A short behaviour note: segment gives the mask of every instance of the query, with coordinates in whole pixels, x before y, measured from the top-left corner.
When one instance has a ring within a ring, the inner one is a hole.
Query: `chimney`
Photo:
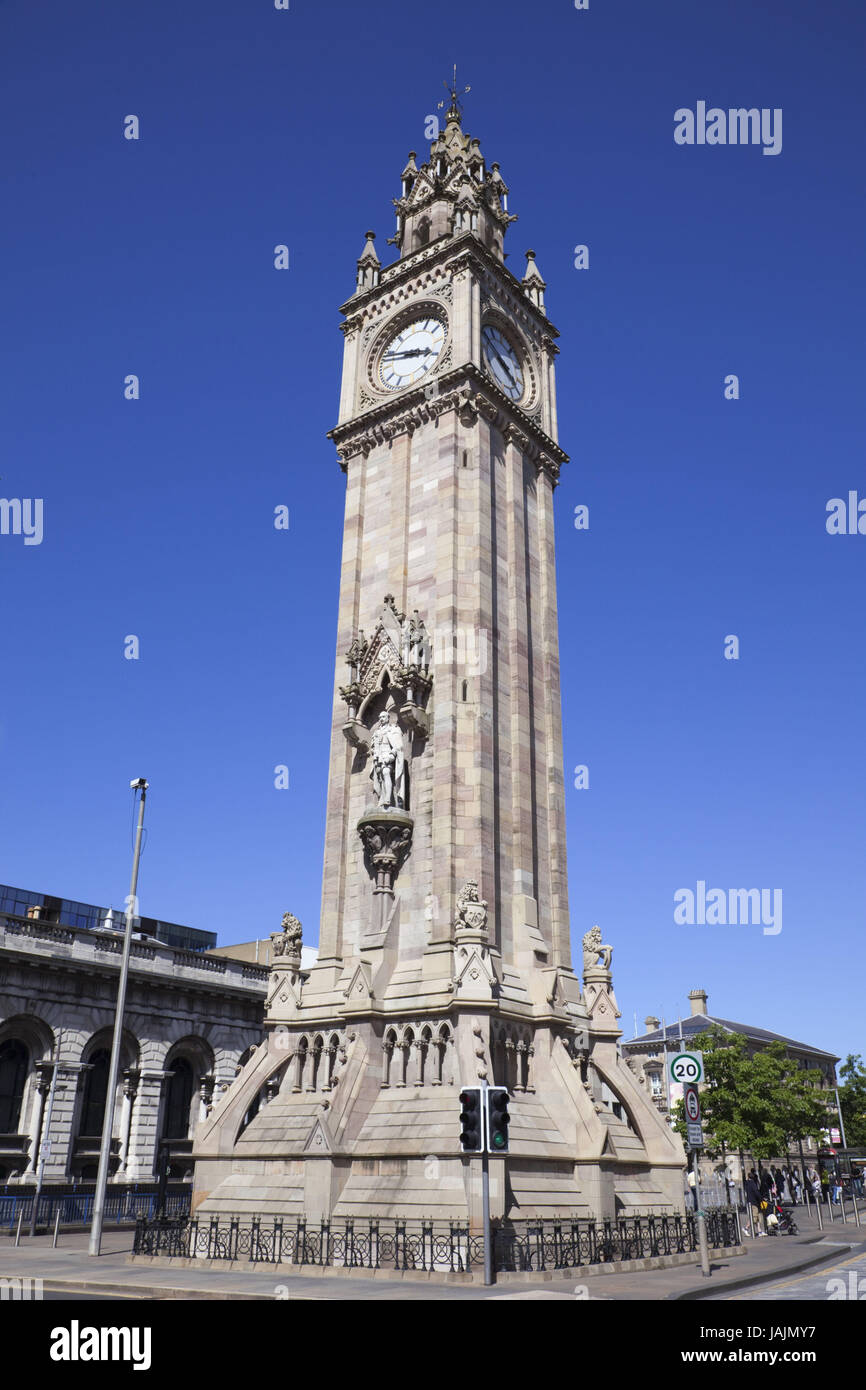
[[[648,1031],[652,1031],[657,1030],[660,1026],[660,1020],[653,1016],[647,1016],[645,1019],[645,1029]]]
[[[691,1016],[707,1015],[707,1005],[708,997],[705,990],[697,989],[689,992],[688,997],[691,1004]]]

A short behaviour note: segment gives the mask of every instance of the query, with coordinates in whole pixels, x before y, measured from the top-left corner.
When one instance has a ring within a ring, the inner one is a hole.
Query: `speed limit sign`
[[[681,1052],[669,1056],[668,1065],[669,1079],[672,1084],[698,1084],[704,1080],[703,1052]]]

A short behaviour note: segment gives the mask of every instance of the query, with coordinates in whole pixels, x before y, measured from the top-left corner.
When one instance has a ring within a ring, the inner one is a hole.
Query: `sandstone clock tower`
[[[511,1144],[495,1197],[500,1216],[603,1216],[680,1207],[682,1150],[619,1055],[609,950],[591,933],[584,940],[582,984],[572,967],[566,860],[553,508],[560,468],[568,461],[557,440],[555,369],[557,331],[546,315],[544,282],[530,250],[521,279],[505,266],[504,240],[513,216],[498,163],[487,165],[478,140],[465,134],[454,94],[443,129],[420,166],[411,152],[396,201],[395,259],[383,268],[369,231],[351,297],[343,306],[344,359],[338,423],[330,434],[347,481],[318,964],[300,969],[300,926],[289,913],[277,935],[267,1014],[268,1037],[196,1137],[196,1199],[211,1213],[475,1217],[474,1163],[459,1156],[458,1088],[481,1081],[510,1087]]]

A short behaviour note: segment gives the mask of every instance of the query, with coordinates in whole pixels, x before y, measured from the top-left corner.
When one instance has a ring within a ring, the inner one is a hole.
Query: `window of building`
[[[171,1065],[172,1074],[168,1082],[165,1119],[163,1137],[170,1139],[186,1139],[189,1134],[192,1100],[195,1081],[192,1067],[189,1061],[182,1057],[174,1061]]]
[[[17,1133],[29,1064],[29,1054],[27,1048],[17,1039],[9,1039],[0,1045],[0,1133],[9,1134]]]
[[[89,1059],[90,1068],[85,1074],[79,1134],[88,1138],[101,1135],[103,1126],[108,1088],[108,1079],[110,1063],[110,1052],[106,1049],[97,1049]]]

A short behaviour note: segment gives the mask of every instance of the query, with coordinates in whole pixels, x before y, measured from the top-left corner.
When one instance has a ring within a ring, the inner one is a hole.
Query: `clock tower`
[[[572,965],[567,879],[553,510],[556,484],[567,457],[558,443],[555,382],[556,330],[546,314],[544,282],[531,250],[520,278],[507,268],[503,242],[514,217],[501,171],[465,131],[454,92],[443,128],[420,165],[412,151],[402,172],[391,263],[383,267],[368,231],[351,296],[342,307],[344,351],[338,422],[330,435],[347,478],[318,963],[300,968],[300,926],[292,916],[274,936],[265,1046],[259,1049],[196,1137],[196,1199],[208,1213],[478,1218],[474,1161],[459,1155],[459,1090],[466,1085],[505,1085],[510,1091],[510,1147],[494,1197],[498,1216],[604,1216],[681,1208],[682,1149],[619,1054],[609,949],[596,929],[584,938],[581,982]]]

